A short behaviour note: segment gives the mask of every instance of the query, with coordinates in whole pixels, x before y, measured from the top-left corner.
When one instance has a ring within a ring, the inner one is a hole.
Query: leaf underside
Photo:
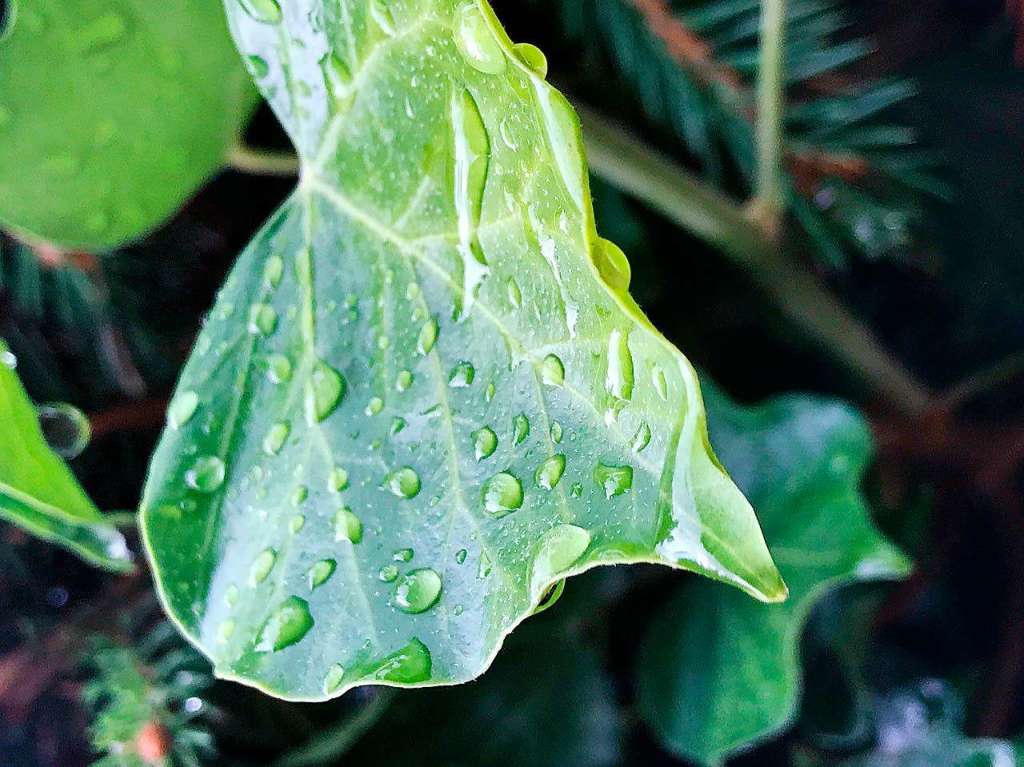
[[[99,567],[117,571],[132,570],[131,557],[124,538],[91,502],[61,459],[50,450],[41,431],[35,410],[10,364],[13,358],[0,340],[0,518],[18,526],[37,536],[66,548]]]
[[[255,104],[255,94],[230,42],[220,5],[209,0],[38,0],[12,3],[7,31],[0,31],[0,222],[27,237],[81,249],[109,248],[146,233],[172,214],[195,189],[221,166]]]
[[[275,3],[227,0],[230,23],[240,49],[303,159],[300,187],[241,255],[183,373],[142,502],[144,536],[165,606],[184,632],[214,660],[218,673],[290,699],[321,700],[363,683],[411,686],[465,682],[486,670],[505,637],[560,579],[602,563],[657,562],[703,572],[769,601],[785,595],[749,505],[716,462],[708,446],[698,382],[689,362],[653,329],[627,294],[628,262],[595,233],[577,119],[565,100],[543,80],[539,50],[514,48],[486,3],[422,0]]]
[[[907,559],[875,529],[858,486],[871,454],[871,438],[865,423],[854,411],[837,402],[802,396],[783,397],[757,407],[740,407],[705,385],[712,441],[724,461],[757,508],[774,557],[791,591],[786,604],[764,607],[704,581],[684,585],[657,618],[643,644],[638,662],[639,706],[642,715],[669,749],[705,766],[721,764],[729,754],[784,727],[794,716],[800,694],[799,646],[801,630],[814,604],[830,589],[850,582],[899,577],[907,573]]]

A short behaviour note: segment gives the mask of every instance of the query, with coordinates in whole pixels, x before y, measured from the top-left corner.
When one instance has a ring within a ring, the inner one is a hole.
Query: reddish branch
[[[164,420],[167,407],[166,400],[154,398],[130,402],[110,409],[87,415],[93,437],[98,439],[116,432],[152,429],[161,426]]]

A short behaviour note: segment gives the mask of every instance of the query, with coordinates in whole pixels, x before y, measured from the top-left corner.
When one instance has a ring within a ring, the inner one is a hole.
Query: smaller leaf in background
[[[800,693],[799,642],[802,628],[813,605],[829,590],[852,581],[899,577],[908,571],[908,561],[875,529],[858,487],[872,450],[867,425],[849,408],[835,401],[792,395],[752,408],[737,405],[705,386],[712,440],[721,458],[757,509],[772,553],[790,588],[790,601],[768,610],[707,583],[688,583],[656,619],[640,651],[638,673],[640,713],[668,749],[703,764],[718,765],[729,754],[784,727],[795,714]]]
[[[0,32],[0,222],[33,238],[82,249],[108,248],[142,235],[170,216],[195,189],[222,165],[255,103],[255,96],[228,35],[221,3],[204,0],[172,0],[155,4],[144,0],[39,0],[25,3],[15,0]]]
[[[34,408],[14,371],[15,358],[0,340],[0,518],[11,522],[44,539],[65,547],[97,566],[119,571],[131,570],[131,556],[123,537],[92,503],[78,484],[71,472],[46,443]]]

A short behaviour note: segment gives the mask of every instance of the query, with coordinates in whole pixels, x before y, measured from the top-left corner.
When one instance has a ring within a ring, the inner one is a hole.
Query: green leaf
[[[523,61],[540,62],[539,50],[521,60],[486,3],[422,0],[383,3],[345,0],[326,12],[314,0],[277,5],[228,3],[233,32],[302,157],[301,185],[240,258],[182,376],[167,429],[154,458],[143,504],[144,535],[167,610],[224,675],[291,699],[323,699],[364,683],[412,686],[466,682],[487,669],[506,635],[532,612],[552,583],[603,563],[656,562],[706,573],[769,601],[786,594],[749,505],[720,467],[708,447],[698,381],[688,361],[652,327],[626,292],[630,268],[622,252],[596,236],[576,115],[562,96]]]
[[[852,581],[898,577],[907,573],[908,561],[875,529],[858,487],[871,453],[870,431],[853,410],[837,402],[802,396],[783,397],[757,407],[740,407],[712,390],[708,395],[712,440],[726,464],[757,507],[773,555],[792,593],[787,604],[765,608],[705,582],[688,584],[665,606],[642,645],[638,666],[639,704],[642,715],[668,749],[705,765],[719,765],[729,753],[783,728],[796,713],[801,685],[798,654],[800,633],[812,606],[829,590]]]
[[[50,450],[43,436],[34,408],[13,369],[14,357],[0,340],[0,517],[41,538],[65,547],[96,566],[115,571],[127,571],[132,569],[130,552],[122,535],[91,502],[61,459]]]
[[[204,0],[13,0],[7,32],[0,32],[0,222],[27,237],[83,249],[109,248],[147,233],[172,214],[223,163],[256,101],[230,40],[219,3]]]

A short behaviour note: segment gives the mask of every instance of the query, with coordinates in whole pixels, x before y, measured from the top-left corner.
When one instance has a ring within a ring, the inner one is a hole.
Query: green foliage
[[[146,0],[14,0],[0,44],[0,222],[26,236],[76,248],[106,248],[142,236],[174,212],[195,189],[223,164],[227,151],[236,140],[254,104],[253,93],[229,39],[220,4],[206,0],[172,0],[155,4]]]
[[[67,548],[97,566],[116,571],[132,570],[131,556],[123,537],[92,503],[78,484],[69,469],[49,447],[41,431],[36,411],[13,370],[17,360],[0,340],[0,422],[4,427],[0,432],[0,518],[17,525],[38,536]]]
[[[232,30],[263,90],[294,141],[303,164],[301,185],[238,260],[182,376],[141,505],[145,539],[164,604],[185,633],[213,659],[218,673],[290,699],[323,699],[362,684],[419,685],[466,681],[485,671],[507,634],[533,611],[553,582],[603,563],[656,562],[702,572],[770,601],[785,595],[750,508],[709,451],[697,378],[686,359],[651,326],[627,292],[630,268],[620,250],[596,236],[576,115],[545,79],[542,53],[511,44],[486,3],[418,0],[381,4],[347,0],[321,19],[317,2],[228,4]]]
[[[800,695],[799,645],[802,628],[812,607],[829,589],[857,580],[899,577],[907,572],[907,560],[875,530],[858,486],[871,453],[871,438],[863,421],[846,406],[807,397],[785,397],[751,409],[734,404],[713,390],[707,394],[712,442],[757,509],[774,557],[792,593],[785,605],[762,607],[706,582],[683,586],[658,617],[644,643],[638,665],[639,707],[643,716],[668,748],[702,764],[717,765],[735,750],[779,730],[794,717]]]
[[[919,147],[915,131],[893,120],[892,109],[916,93],[913,85],[904,80],[863,81],[849,71],[873,51],[868,41],[843,35],[850,23],[837,0],[793,0],[787,4],[786,53],[787,97],[786,151],[788,206],[817,257],[831,266],[844,265],[851,250],[873,258],[900,254],[925,225],[925,205],[932,197],[948,198],[952,190],[936,175],[937,157]],[[552,8],[568,35],[586,48],[591,57],[604,51],[618,76],[631,86],[649,117],[673,130],[709,177],[727,186],[736,169],[743,180],[742,192],[749,192],[756,164],[753,126],[756,109],[753,82],[757,76],[760,0],[714,0],[698,3],[645,3],[645,8],[663,8],[646,19],[635,0],[561,0],[541,5]],[[684,53],[666,43],[666,38],[689,40]]]

